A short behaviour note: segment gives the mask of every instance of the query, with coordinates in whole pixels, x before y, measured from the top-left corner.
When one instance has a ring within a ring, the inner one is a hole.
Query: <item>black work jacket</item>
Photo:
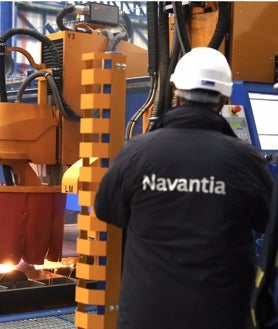
[[[272,182],[266,163],[253,147],[235,137],[227,122],[219,115],[201,106],[195,107],[178,107],[167,112],[157,124],[156,130],[133,138],[125,143],[102,181],[95,199],[95,214],[102,220],[127,229],[118,321],[118,329],[244,329],[245,318],[249,311],[249,301],[255,266],[254,244],[252,230],[264,231],[267,222]]]

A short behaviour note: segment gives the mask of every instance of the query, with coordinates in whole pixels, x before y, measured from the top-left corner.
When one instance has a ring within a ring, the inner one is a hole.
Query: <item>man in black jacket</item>
[[[95,212],[99,219],[126,229],[126,237],[117,329],[245,329],[249,310],[250,295],[255,272],[255,261],[253,233],[265,231],[267,221],[272,184],[272,180],[264,160],[252,146],[236,137],[227,122],[218,112],[232,92],[231,72],[225,57],[218,51],[211,48],[199,47],[181,57],[171,78],[179,105],[165,113],[159,120],[154,131],[133,138],[125,143],[101,183],[95,201]]]

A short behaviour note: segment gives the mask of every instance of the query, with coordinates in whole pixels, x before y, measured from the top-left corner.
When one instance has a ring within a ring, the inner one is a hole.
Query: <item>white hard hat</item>
[[[207,47],[198,47],[193,49],[182,57],[177,64],[174,72],[171,76],[170,81],[174,83],[175,87],[180,90],[187,90],[202,89],[215,91],[223,95],[230,97],[232,92],[232,76],[230,67],[224,55],[220,51]]]

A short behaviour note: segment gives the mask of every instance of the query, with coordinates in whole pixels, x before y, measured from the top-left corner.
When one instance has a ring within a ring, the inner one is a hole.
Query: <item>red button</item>
[[[237,113],[241,111],[241,109],[240,105],[234,105],[232,109],[233,114],[234,113]]]

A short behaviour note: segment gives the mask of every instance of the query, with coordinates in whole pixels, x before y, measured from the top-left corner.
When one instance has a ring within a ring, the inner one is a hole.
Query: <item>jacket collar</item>
[[[171,109],[164,114],[162,116],[158,121],[155,126],[155,128],[163,128],[161,127],[173,128],[201,129],[212,130],[218,131],[230,136],[236,137],[235,133],[234,133],[226,119],[221,116],[221,115],[210,110],[206,106],[198,105],[191,106],[182,106]]]

